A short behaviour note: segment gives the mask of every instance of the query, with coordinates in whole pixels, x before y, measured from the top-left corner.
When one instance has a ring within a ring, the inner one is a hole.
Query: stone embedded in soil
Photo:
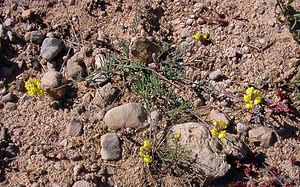
[[[184,30],[183,28],[180,34],[180,37],[183,38],[183,39],[188,37],[191,36],[191,33],[189,29],[188,28],[184,28]]]
[[[29,19],[31,17],[32,13],[31,9],[26,9],[28,10],[24,10],[21,15],[23,19]]]
[[[153,130],[154,130],[158,127],[157,126],[162,119],[162,118],[161,114],[157,111],[152,111],[149,116],[148,119],[148,123],[150,124],[150,128]]]
[[[83,76],[85,74],[85,70],[84,69],[77,61],[72,58],[68,60],[67,63],[66,69],[68,76],[72,78],[76,78],[78,75]]]
[[[41,50],[40,54],[42,58],[48,61],[50,61],[54,59],[60,52],[62,49],[64,45],[63,46],[63,41],[61,39],[53,38],[46,38],[43,42],[41,48]]]
[[[64,82],[64,78],[62,74],[61,73],[54,70],[50,70],[44,74],[41,80],[41,85],[47,92],[52,98],[57,99],[63,98],[65,94],[65,87],[59,88],[59,87],[63,86]]]
[[[145,111],[143,107],[138,103],[129,103],[113,108],[106,113],[103,120],[105,124],[108,128],[115,129],[119,129],[123,127],[137,128],[137,127],[143,123],[146,117]]]
[[[34,43],[39,44],[41,44],[43,42],[44,38],[44,36],[42,32],[40,31],[30,31],[32,32],[27,32],[24,37],[25,41]]]
[[[116,99],[120,93],[120,90],[116,87],[114,86],[110,83],[109,83],[105,85],[98,90],[99,95],[98,95],[100,98],[101,103],[103,103],[105,105],[113,103]]]
[[[244,134],[248,133],[249,129],[249,125],[247,125],[244,123],[237,123],[236,128],[237,132],[243,134]]]
[[[222,143],[224,150],[223,148],[223,152],[227,155],[229,155],[236,159],[237,159],[241,160],[246,158],[248,154],[248,149],[246,145],[242,142],[238,140],[238,139],[235,135],[227,133],[226,138],[222,139],[221,140],[223,144]]]
[[[191,122],[187,123],[175,125],[170,129],[174,133],[180,133],[181,135],[179,142],[186,150],[190,150],[192,152],[189,156],[194,161],[192,169],[191,167],[192,172],[202,171],[205,176],[206,176],[208,181],[211,181],[224,176],[229,170],[231,166],[226,161],[226,154],[222,150],[222,144],[217,137],[212,137],[209,131],[203,124],[199,123]]]
[[[2,97],[1,100],[3,103],[12,102],[13,102],[14,98],[14,95],[10,93],[8,93]]]
[[[15,103],[11,102],[7,102],[4,106],[4,110],[11,111],[13,111],[17,109],[17,105]]]
[[[144,37],[133,37],[130,43],[129,49],[129,53],[130,61],[133,63],[137,63],[146,64],[151,62],[152,60],[153,62],[153,55],[154,53],[156,57],[158,55],[160,51],[160,47],[148,39]]]
[[[222,77],[222,73],[219,69],[217,70],[216,70],[210,73],[209,75],[209,79],[213,80],[217,80],[221,78]]]
[[[85,168],[83,164],[78,164],[74,166],[73,170],[74,176],[78,176],[79,175],[86,170],[85,169]]]
[[[81,181],[76,181],[73,185],[72,187],[93,187],[93,184],[88,182],[84,180],[79,180]]]
[[[272,146],[276,141],[276,137],[275,133],[273,129],[266,127],[263,126],[256,128],[249,131],[249,138],[250,142],[255,143],[260,143],[260,145],[267,148],[268,147]]]
[[[215,110],[211,110],[211,111],[208,117],[209,117],[211,121],[212,120],[223,121],[227,123],[225,124],[229,124],[229,119],[225,116],[226,115],[222,113]]]
[[[83,127],[80,121],[75,119],[72,119],[68,125],[67,130],[67,134],[70,136],[78,136],[82,135]]]
[[[115,133],[108,133],[102,136],[101,137],[101,158],[105,160],[116,160],[120,158],[121,154],[121,147],[119,138],[117,134]]]

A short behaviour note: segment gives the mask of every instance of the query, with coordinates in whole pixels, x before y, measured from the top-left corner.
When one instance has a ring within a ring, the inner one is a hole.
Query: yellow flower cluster
[[[247,88],[245,93],[244,96],[244,100],[246,104],[245,106],[247,109],[251,109],[256,105],[260,104],[262,101],[262,93],[258,90],[253,87],[248,87],[250,88]]]
[[[201,33],[198,31],[194,34],[194,38],[199,41],[202,42],[208,39],[209,35],[207,32]]]
[[[41,80],[39,79],[30,77],[25,83],[25,87],[27,91],[27,93],[31,96],[39,96],[39,97],[44,95],[45,94],[45,90],[42,88],[41,84]]]
[[[176,133],[174,134],[170,134],[169,137],[170,139],[174,139],[178,141],[181,137],[181,134],[180,133]]]
[[[140,147],[139,155],[142,157],[143,157],[144,162],[148,164],[152,162],[152,156],[149,155],[151,154],[152,142],[149,140],[145,140],[143,146]]]
[[[225,130],[227,127],[227,125],[225,121],[215,121],[213,122],[214,128],[210,130],[211,134],[215,136],[218,136],[219,139],[225,138],[226,136],[226,130]]]

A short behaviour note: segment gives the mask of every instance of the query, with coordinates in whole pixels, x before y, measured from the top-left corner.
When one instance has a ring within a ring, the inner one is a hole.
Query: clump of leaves
[[[281,0],[277,0],[277,2],[276,6],[279,7],[280,11],[280,13],[276,12],[276,17],[280,22],[285,24],[287,25],[289,30],[292,34],[295,40],[299,43],[300,43],[300,12],[296,10],[295,9],[293,6],[293,2],[296,0],[289,0],[286,2],[285,2]],[[283,19],[282,17],[283,15]]]

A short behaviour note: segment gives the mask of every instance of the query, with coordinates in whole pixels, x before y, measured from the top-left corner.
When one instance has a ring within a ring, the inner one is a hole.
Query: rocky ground
[[[0,146],[0,186],[62,187],[119,186],[230,186],[234,187],[263,186],[300,186],[300,162],[299,83],[300,47],[296,40],[300,38],[300,20],[289,26],[280,21],[285,18],[276,0],[223,1],[217,0],[182,1],[178,0],[130,0],[126,1],[72,0],[8,0],[0,2]],[[244,93],[250,87],[260,90],[262,102],[249,109],[245,108]],[[30,77],[39,79],[45,92],[44,96],[31,96],[24,86]],[[145,139],[153,143],[150,150],[151,163],[145,163],[138,153]],[[224,121],[227,125],[225,138],[218,138],[209,131],[214,128],[213,121]],[[292,3],[295,17],[300,6],[299,0]],[[194,36],[199,31],[200,39]]]

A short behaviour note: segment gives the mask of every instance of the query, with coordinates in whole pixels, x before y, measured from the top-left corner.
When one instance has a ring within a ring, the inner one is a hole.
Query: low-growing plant
[[[171,165],[175,164],[176,165],[180,164],[180,162],[186,161],[191,152],[190,150],[186,150],[180,143],[181,135],[180,133],[173,133],[168,136],[169,141],[172,141],[166,145],[162,150],[161,158],[165,161],[170,163]]]
[[[42,88],[41,84],[41,80],[37,78],[34,78],[30,77],[25,83],[25,87],[27,91],[27,93],[31,96],[37,96],[39,97],[44,96],[45,92],[44,88]]]

